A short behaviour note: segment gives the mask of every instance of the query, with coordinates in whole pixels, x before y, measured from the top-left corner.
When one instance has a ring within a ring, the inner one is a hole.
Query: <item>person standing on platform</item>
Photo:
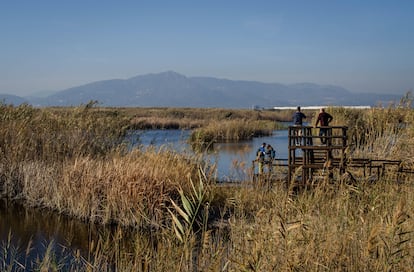
[[[333,119],[333,118],[329,113],[325,112],[325,108],[321,108],[315,124],[315,127],[317,127],[319,123],[321,127],[319,131],[320,140],[322,144],[326,144],[327,142],[326,136],[330,136],[330,129],[326,127],[330,125],[329,124]]]
[[[298,128],[301,127],[302,127],[303,123],[303,119],[306,119],[306,115],[305,114],[301,112],[301,110],[300,106],[298,106],[296,111],[293,116],[293,122],[295,127],[299,127],[297,128],[294,128],[295,143],[296,145],[300,145],[301,144],[302,134],[302,128]]]

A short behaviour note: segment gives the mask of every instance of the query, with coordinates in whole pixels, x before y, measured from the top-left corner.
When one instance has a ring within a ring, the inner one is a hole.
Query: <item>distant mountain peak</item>
[[[159,78],[172,79],[176,79],[178,78],[183,79],[187,79],[187,77],[186,76],[176,72],[170,70],[168,71],[157,73],[152,73],[141,75],[135,76],[131,78],[127,79],[128,80],[132,80],[146,78]]]
[[[159,76],[174,77],[185,77],[185,78],[187,77],[183,75],[174,71],[170,70],[169,71],[165,71],[165,72],[158,73]]]

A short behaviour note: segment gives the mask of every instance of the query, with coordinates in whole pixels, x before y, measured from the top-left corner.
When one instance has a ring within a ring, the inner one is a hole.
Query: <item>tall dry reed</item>
[[[291,194],[279,186],[270,192],[259,192],[252,189],[235,192],[235,212],[229,221],[230,225],[231,247],[228,255],[230,271],[379,271],[409,271],[412,266],[414,238],[412,225],[413,201],[411,184],[400,189],[394,182],[383,182],[376,184],[363,183],[357,186],[350,186],[338,184],[323,184],[299,195]],[[249,208],[249,212],[243,207],[246,203]],[[236,212],[240,209],[245,212]]]
[[[16,195],[23,199],[27,205],[41,207],[56,210],[62,213],[84,220],[108,224],[115,223],[120,225],[144,228],[149,227],[159,228],[165,222],[166,204],[170,198],[176,198],[179,186],[189,190],[188,180],[197,176],[198,167],[202,164],[196,158],[174,153],[170,151],[144,151],[136,150],[125,155],[121,154],[111,154],[104,158],[80,157],[65,161],[52,164],[47,164],[39,162],[29,162],[21,164],[19,175],[23,178],[17,187],[19,190]]]

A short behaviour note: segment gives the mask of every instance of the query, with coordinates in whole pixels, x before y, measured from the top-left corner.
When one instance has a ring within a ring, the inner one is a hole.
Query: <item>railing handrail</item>
[[[306,126],[294,125],[290,125],[289,128],[296,128],[294,129],[301,128],[326,128],[341,129],[345,129],[343,128],[347,129],[349,127],[345,126],[308,126],[310,125]]]

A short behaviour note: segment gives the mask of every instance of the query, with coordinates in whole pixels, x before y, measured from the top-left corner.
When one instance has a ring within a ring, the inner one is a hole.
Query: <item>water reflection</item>
[[[27,209],[20,205],[14,203],[12,204],[7,201],[0,201],[0,242],[1,240],[3,249],[9,243],[11,248],[19,249],[18,257],[31,260],[43,255],[50,242],[54,240],[54,252],[67,255],[66,250],[79,250],[83,251],[88,248],[88,244],[92,239],[96,239],[98,231],[98,227],[93,224],[87,224],[77,220],[72,220],[65,216],[60,216],[53,212],[33,209]],[[34,250],[27,251],[26,246],[30,245]],[[11,240],[8,239],[9,233],[11,234]]]
[[[191,149],[187,142],[191,132],[190,130],[134,130],[129,133],[126,138],[128,144],[130,148],[138,146],[144,146],[142,147],[153,146],[159,147],[162,146],[167,146],[179,152],[183,151],[187,151],[191,150]]]
[[[114,226],[103,226],[98,224],[88,223],[62,215],[52,211],[30,208],[26,208],[21,205],[3,200],[0,203],[0,260],[10,264],[18,262],[25,264],[30,269],[24,271],[31,271],[29,266],[38,260],[42,260],[49,250],[54,255],[48,257],[56,257],[63,271],[68,271],[77,266],[82,267],[82,262],[89,262],[93,263],[95,257],[94,252],[98,243],[104,241],[110,245],[115,244],[125,249],[133,248],[132,239],[136,232],[128,231],[122,231],[122,237],[117,237],[118,230],[122,229]],[[112,260],[113,256],[107,255],[106,258],[108,266],[113,266]],[[83,255],[82,259],[76,258]],[[95,248],[91,248],[94,244]]]

